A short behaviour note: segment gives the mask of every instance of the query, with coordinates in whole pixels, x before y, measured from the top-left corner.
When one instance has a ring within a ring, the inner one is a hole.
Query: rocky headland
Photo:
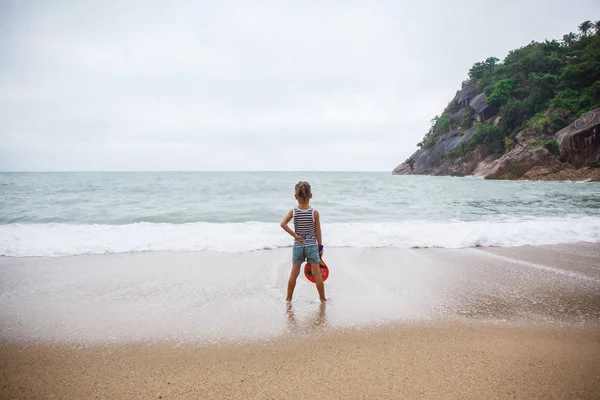
[[[490,58],[473,66],[469,72],[469,77],[441,115],[432,120],[432,127],[418,146],[418,150],[392,171],[397,175],[421,174],[425,175],[478,176],[486,179],[600,181],[600,28],[594,36],[584,32],[579,36],[571,33],[563,37],[563,41],[532,42],[527,46],[510,52],[501,64],[497,58]]]
[[[522,131],[516,136],[513,148],[502,154],[495,153],[487,154],[483,145],[476,145],[474,149],[457,158],[448,157],[448,154],[470,140],[475,129],[471,128],[464,132],[449,132],[441,137],[439,142],[431,149],[420,149],[407,160],[394,169],[393,173],[399,175],[417,174],[462,176],[469,175],[483,177],[487,179],[559,180],[588,181],[600,182],[600,169],[598,165],[600,158],[600,107],[583,115],[570,125],[553,135],[551,139],[534,134],[526,130]],[[558,147],[558,154],[547,148],[544,143],[553,139]]]

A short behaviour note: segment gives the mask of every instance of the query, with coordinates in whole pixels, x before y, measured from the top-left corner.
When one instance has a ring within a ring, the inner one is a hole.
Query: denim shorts
[[[302,264],[306,259],[309,264],[317,264],[320,262],[320,258],[317,245],[311,245],[307,246],[293,246],[293,253],[292,260],[293,264]]]

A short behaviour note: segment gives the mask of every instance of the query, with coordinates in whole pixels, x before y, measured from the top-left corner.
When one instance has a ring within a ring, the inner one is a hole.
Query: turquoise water
[[[0,173],[0,255],[49,255],[164,250],[244,251],[287,246],[289,240],[277,224],[294,204],[293,189],[297,180],[308,180],[313,186],[313,205],[322,215],[325,239],[333,246],[464,247],[479,245],[509,245],[588,241],[600,241],[600,184],[592,183],[494,181],[472,178],[413,176],[393,176],[389,173],[329,172],[187,172],[91,173]]]

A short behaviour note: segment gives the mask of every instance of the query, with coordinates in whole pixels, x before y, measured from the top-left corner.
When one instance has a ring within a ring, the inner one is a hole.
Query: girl
[[[320,271],[319,263],[323,250],[319,212],[310,207],[309,203],[312,196],[310,183],[303,181],[296,183],[295,190],[295,197],[298,202],[298,206],[288,212],[282,221],[280,226],[295,239],[294,243],[292,261],[292,269],[288,283],[286,302],[291,302],[297,279],[300,272],[301,265],[306,259],[311,265],[312,271],[321,302],[326,302],[324,285]],[[293,218],[294,222],[294,231],[291,230],[288,225]]]

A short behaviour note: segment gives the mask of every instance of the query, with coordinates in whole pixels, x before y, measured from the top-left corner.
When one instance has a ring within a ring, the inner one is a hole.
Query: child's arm
[[[294,231],[290,229],[288,225],[291,220],[293,217],[293,210],[290,210],[288,213],[281,222],[280,225],[285,231],[293,237],[299,242],[303,242],[303,238],[295,233]]]
[[[319,253],[321,256],[323,252],[322,248],[323,249],[322,235],[320,221],[320,216],[317,210],[314,210],[315,227],[316,235],[319,247]]]

